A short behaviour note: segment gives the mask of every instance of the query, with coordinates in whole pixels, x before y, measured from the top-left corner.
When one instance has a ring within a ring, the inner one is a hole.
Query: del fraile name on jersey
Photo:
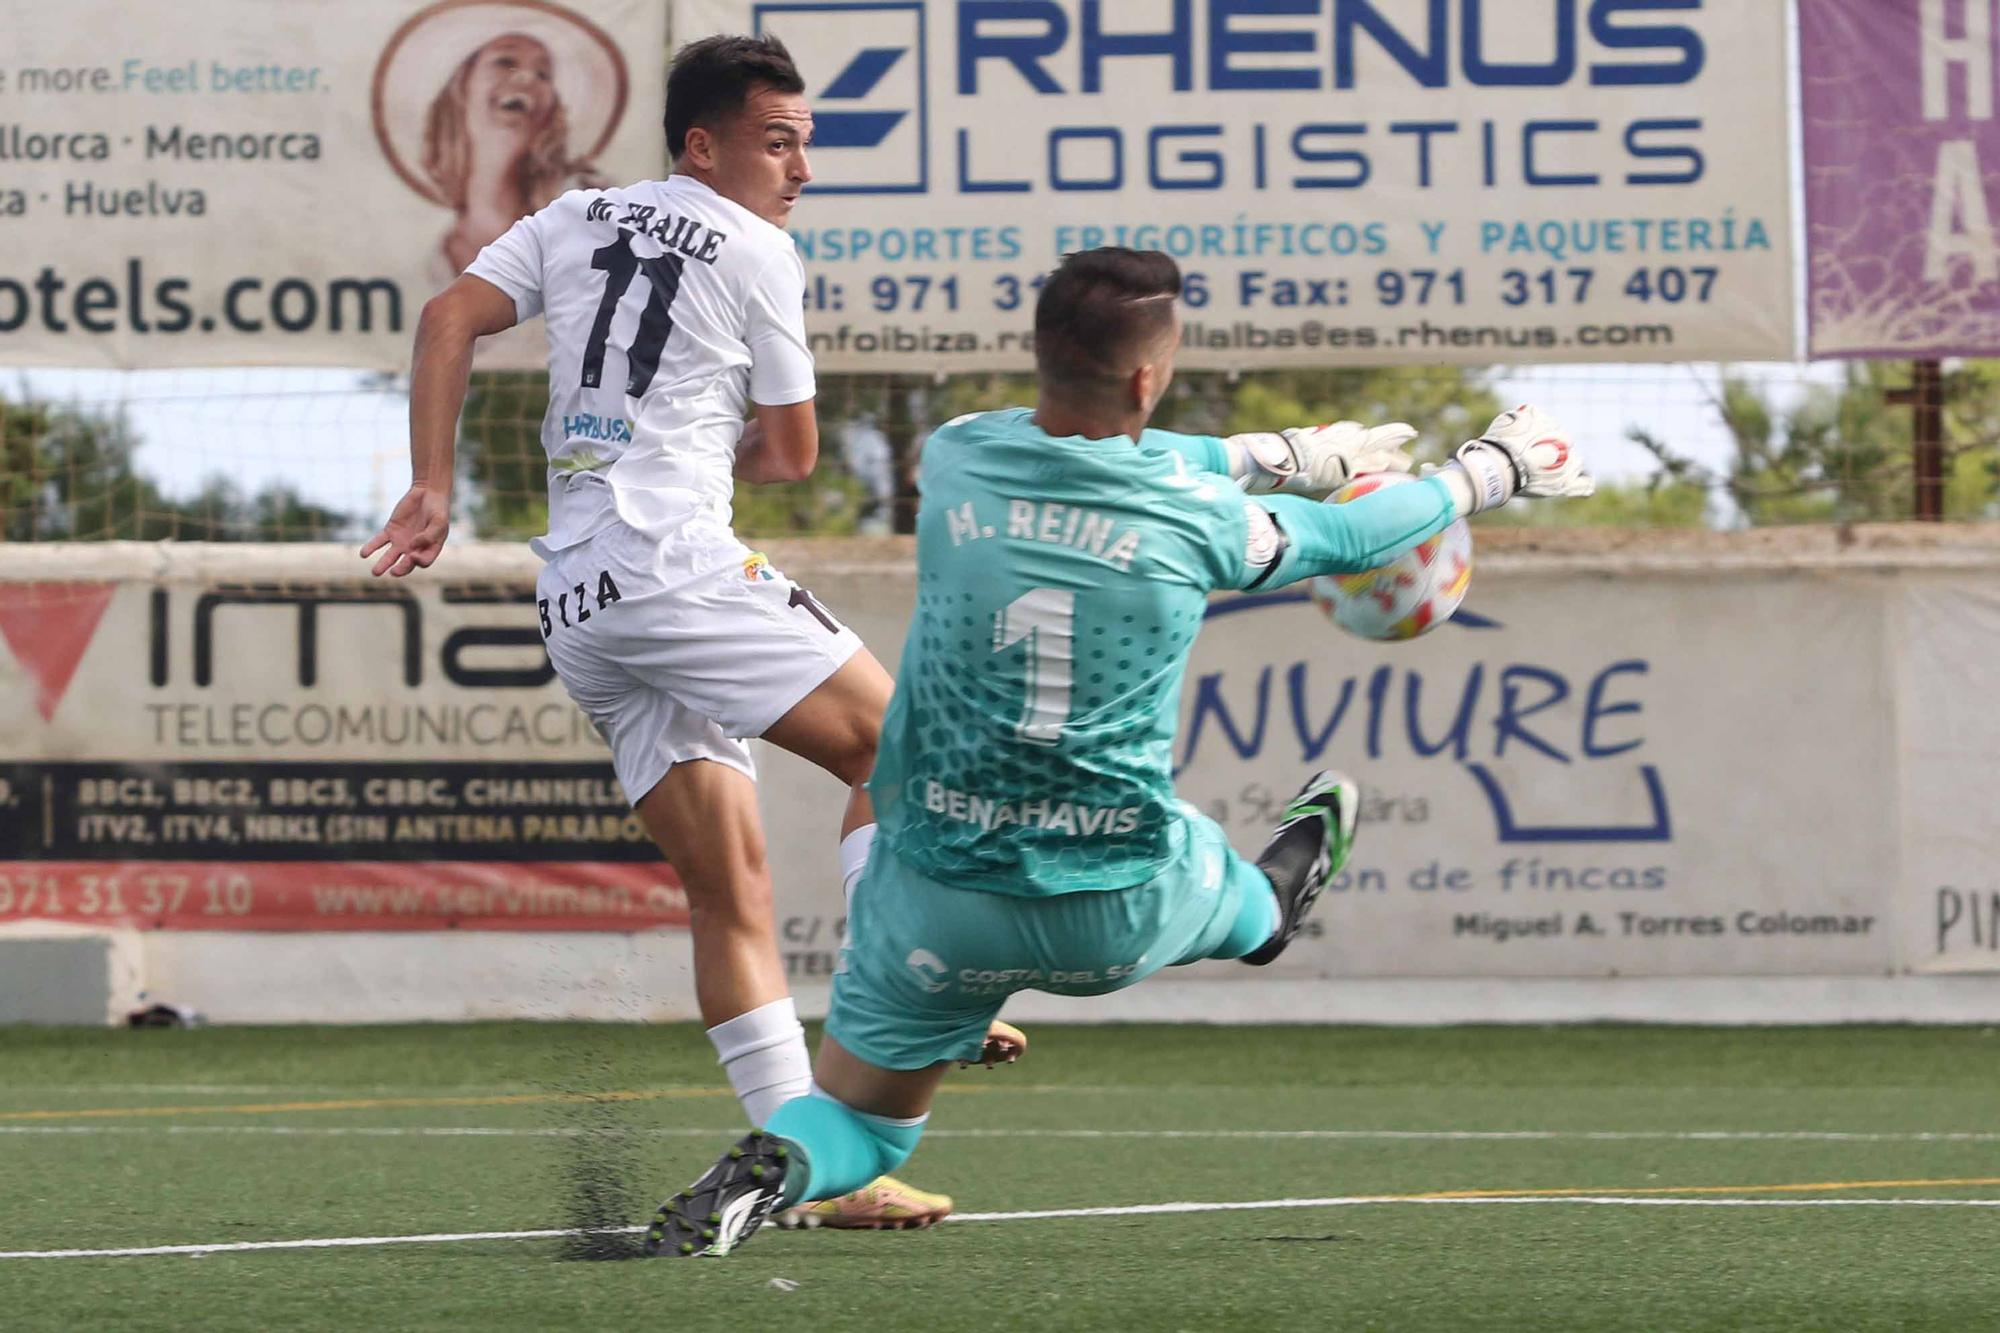
[[[692,217],[680,216],[652,205],[621,201],[600,195],[585,207],[586,222],[611,222],[617,230],[650,237],[664,249],[711,266],[715,264],[723,246],[730,236]]]
[[[1082,551],[1122,571],[1129,570],[1140,549],[1141,533],[1100,511],[1075,505],[1014,499],[1007,502],[1005,538],[1062,546]],[[999,527],[983,524],[971,500],[946,509],[949,537],[954,546],[1000,536]]]

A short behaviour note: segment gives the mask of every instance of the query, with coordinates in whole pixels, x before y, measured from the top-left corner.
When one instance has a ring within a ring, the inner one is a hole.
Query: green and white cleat
[[[693,1185],[662,1204],[646,1233],[644,1247],[646,1254],[682,1257],[724,1257],[749,1238],[782,1203],[783,1184],[792,1152],[784,1140],[759,1131],[744,1137]]]
[[[1276,890],[1280,913],[1279,926],[1269,941],[1242,958],[1242,962],[1260,967],[1277,959],[1292,941],[1325,885],[1343,868],[1352,850],[1358,817],[1360,790],[1355,781],[1336,771],[1322,771],[1311,778],[1285,810],[1281,823],[1257,860]]]

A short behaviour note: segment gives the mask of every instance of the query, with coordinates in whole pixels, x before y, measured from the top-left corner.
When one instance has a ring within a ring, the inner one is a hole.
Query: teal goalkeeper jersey
[[[871,784],[883,843],[906,865],[951,886],[1024,896],[1118,889],[1152,880],[1177,853],[1185,836],[1171,783],[1171,752],[1184,667],[1211,590],[1242,582],[1249,534],[1243,494],[1229,478],[1196,468],[1169,440],[1221,464],[1221,442],[1148,433],[1139,441],[1049,437],[1023,408],[964,417],[932,433],[923,451],[918,536],[918,599]]]

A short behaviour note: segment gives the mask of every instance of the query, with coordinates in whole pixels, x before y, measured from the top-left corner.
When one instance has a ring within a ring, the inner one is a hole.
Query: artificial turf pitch
[[[2000,1201],[2000,1039],[1990,1027],[1701,1030],[1593,1026],[1555,1029],[1043,1028],[1020,1067],[954,1074],[907,1176],[976,1215],[1183,1202],[1257,1204],[1243,1209],[955,1221],[924,1234],[761,1233],[728,1260],[604,1262],[633,1252],[625,1234],[124,1256],[0,1258],[0,1328],[625,1328],[866,1330],[1969,1329],[2000,1327],[2000,1207],[1939,1201]],[[0,1029],[0,1253],[551,1230],[634,1222],[703,1168],[737,1130],[735,1111],[697,1028],[513,1024],[446,1027],[97,1031]]]

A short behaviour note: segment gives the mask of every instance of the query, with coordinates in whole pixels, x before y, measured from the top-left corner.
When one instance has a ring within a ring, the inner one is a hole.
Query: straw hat
[[[395,171],[413,190],[434,202],[444,202],[421,168],[426,119],[430,106],[463,61],[488,42],[503,35],[518,34],[540,42],[551,55],[555,89],[567,113],[571,153],[581,161],[601,154],[621,121],[629,88],[625,60],[611,37],[583,15],[545,0],[440,0],[410,17],[391,36],[375,69],[371,97],[374,125],[380,145]]]

